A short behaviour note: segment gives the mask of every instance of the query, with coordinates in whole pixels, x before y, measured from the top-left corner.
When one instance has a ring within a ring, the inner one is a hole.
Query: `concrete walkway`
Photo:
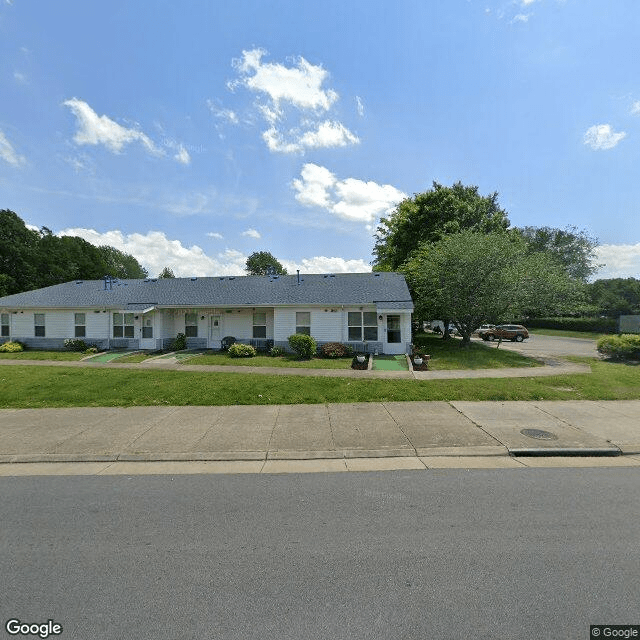
[[[201,465],[229,470],[238,469],[254,473],[293,470],[347,470],[438,467],[453,466],[539,466],[541,460],[589,459],[599,464],[640,466],[640,401],[543,401],[533,402],[395,402],[312,405],[34,409],[0,409],[0,476],[37,473],[38,465],[48,465],[49,473],[69,473],[70,463],[81,464],[72,473],[131,473],[143,463],[156,463],[155,469],[176,469],[176,464],[188,462]]]

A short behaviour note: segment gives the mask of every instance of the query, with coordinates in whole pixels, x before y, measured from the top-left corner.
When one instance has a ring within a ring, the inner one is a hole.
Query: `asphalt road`
[[[590,624],[638,624],[640,583],[638,469],[534,470],[526,471],[447,471],[268,476],[85,477],[3,478],[0,482],[0,608],[3,626],[11,617],[32,623],[51,619],[63,626],[62,639],[137,639],[355,639],[554,638],[587,640]]]
[[[543,335],[538,334],[532,335],[521,343],[507,341],[503,341],[498,348],[508,350],[517,351],[529,356],[536,357],[544,357],[554,358],[566,356],[597,357],[596,340],[576,338]],[[492,343],[486,343],[492,346],[497,346],[497,342]],[[479,338],[474,338],[474,340],[482,340]]]

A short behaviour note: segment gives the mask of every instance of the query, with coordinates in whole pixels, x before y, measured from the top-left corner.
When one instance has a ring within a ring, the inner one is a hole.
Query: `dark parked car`
[[[506,325],[500,325],[490,330],[485,331],[481,335],[482,339],[486,341],[492,341],[498,339],[515,341],[520,342],[529,337],[528,331],[525,326],[519,325],[508,324]]]

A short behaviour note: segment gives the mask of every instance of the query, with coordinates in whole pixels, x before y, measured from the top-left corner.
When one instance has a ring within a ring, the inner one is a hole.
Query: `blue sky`
[[[640,277],[640,180],[636,179],[640,156],[640,80],[637,0],[581,0],[275,1],[108,2],[0,0],[0,208],[11,208],[29,224],[115,246],[136,256],[153,276],[169,265],[178,276],[240,274],[251,251],[269,250],[292,272],[369,271],[376,224],[403,197],[430,189],[432,182],[476,184],[484,195],[496,191],[514,226],[578,226],[600,239],[600,277]]]

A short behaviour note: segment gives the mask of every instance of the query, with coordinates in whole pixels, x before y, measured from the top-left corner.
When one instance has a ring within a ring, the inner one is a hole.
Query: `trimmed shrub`
[[[8,341],[0,345],[0,352],[7,353],[13,353],[22,352],[24,349],[23,345],[19,342],[15,341]]]
[[[311,359],[316,352],[317,348],[316,341],[311,336],[304,334],[296,334],[289,336],[288,341],[290,348],[297,354],[300,359]]]
[[[184,333],[178,333],[176,337],[171,345],[171,350],[176,351],[185,350],[187,347],[186,337]]]
[[[76,338],[69,338],[64,340],[64,345],[66,349],[73,351],[77,351],[79,352],[88,350],[88,346],[84,340]]]
[[[618,323],[616,319],[610,318],[578,317],[549,317],[545,318],[530,318],[523,322],[528,328],[540,328],[564,330],[579,331],[584,331],[615,334],[618,330]]]
[[[598,352],[608,357],[623,360],[640,360],[640,335],[634,334],[617,335],[605,336],[599,339],[597,345]]]
[[[273,346],[269,351],[269,355],[272,357],[280,357],[286,355],[287,351],[282,347],[280,346]]]
[[[228,352],[230,357],[236,358],[249,357],[253,357],[257,355],[257,351],[253,346],[245,344],[238,343],[234,343],[229,347]]]
[[[339,358],[353,355],[353,350],[350,346],[335,342],[329,342],[331,343],[326,343],[320,346],[318,350],[321,356],[325,358]]]

